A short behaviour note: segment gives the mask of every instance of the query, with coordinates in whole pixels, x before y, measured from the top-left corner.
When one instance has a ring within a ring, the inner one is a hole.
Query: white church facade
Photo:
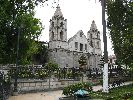
[[[64,18],[60,8],[61,7],[57,6],[56,10],[52,18],[51,20],[50,18],[49,36],[49,57],[52,61],[57,63],[58,64],[60,68],[65,68],[63,67],[71,68],[73,67],[78,68],[80,67],[78,61],[82,54],[83,55],[86,57],[87,61],[86,69],[87,68],[98,68],[99,70],[99,66],[101,55],[102,55],[101,46],[100,32],[99,32],[95,23],[95,21],[92,21],[92,23],[90,29],[88,29],[87,36],[85,36],[82,30],[80,30],[72,37],[68,40],[67,37],[67,19]]]

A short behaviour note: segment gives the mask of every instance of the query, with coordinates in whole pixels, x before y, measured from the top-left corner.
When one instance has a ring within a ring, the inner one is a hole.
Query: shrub
[[[3,97],[6,98],[8,98],[9,94],[10,96],[11,90],[11,85],[10,76],[6,75],[4,75],[4,74],[0,72],[0,100],[3,100]],[[4,99],[5,100],[7,99]]]
[[[133,84],[129,84],[131,85],[127,85],[119,87],[113,88],[109,90],[109,93],[105,93],[101,91],[93,92],[92,92],[89,94],[92,99],[98,99],[96,98],[107,100],[133,100],[133,91],[132,93],[133,89]]]
[[[127,99],[133,97],[133,93],[129,92],[128,92],[122,95],[123,100],[124,99]]]
[[[67,96],[73,96],[75,92],[76,92],[81,89],[83,89],[89,92],[92,92],[92,85],[94,84],[90,83],[75,83],[77,84],[70,85],[64,88],[63,90],[63,94]]]
[[[101,85],[103,84],[103,80],[101,78],[99,81],[100,86]]]

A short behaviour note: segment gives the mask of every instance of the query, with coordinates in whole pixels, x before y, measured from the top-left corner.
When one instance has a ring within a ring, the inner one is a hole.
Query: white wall
[[[86,53],[88,50],[86,52],[85,48],[85,44],[87,44],[88,44],[86,36],[85,37],[84,33],[82,33],[82,37],[80,37],[80,33],[83,31],[81,30],[77,32],[78,33],[74,35],[71,39],[71,40],[68,41],[68,45],[70,46],[68,46],[70,51],[74,51]],[[83,44],[83,51],[80,51],[80,43]],[[78,42],[78,49],[75,49],[75,42]],[[89,45],[87,45],[87,49],[89,49],[88,46]]]

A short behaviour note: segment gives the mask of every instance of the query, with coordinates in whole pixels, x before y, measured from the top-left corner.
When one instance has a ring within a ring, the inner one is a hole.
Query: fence
[[[31,66],[25,65],[27,66],[18,66],[18,75],[17,84],[18,92],[20,93],[27,92],[31,92],[43,91],[52,89],[62,89],[62,88],[75,83],[84,82],[88,82],[93,80],[91,79],[101,78],[102,80],[102,71],[98,69],[87,69],[83,71],[83,70],[76,68],[61,68],[54,71],[49,70],[47,69],[43,66],[39,65],[40,66],[34,65],[35,66],[29,65]],[[7,86],[8,88],[10,84],[6,84],[6,86],[5,87],[3,83],[5,79],[5,77],[4,73],[1,72],[1,76],[0,80],[1,82],[1,86],[0,90],[2,95],[1,98],[4,98],[6,94],[10,94],[8,90],[7,92]],[[15,77],[16,66],[8,66],[8,69],[7,67],[3,67],[6,69],[6,73],[10,75],[11,77],[12,88],[13,86],[14,88],[14,80],[16,76]],[[109,72],[110,76],[114,77],[117,73],[121,71],[122,69],[111,67],[113,68],[109,68]],[[5,99],[1,99],[3,100]],[[9,91],[9,88],[8,89]]]
[[[47,81],[41,80],[28,80],[18,81],[18,93],[34,92],[43,91],[55,90],[62,89],[67,86],[75,83],[79,83],[80,81],[79,80],[75,80],[69,79],[59,80],[47,79]]]
[[[7,99],[11,92],[10,85],[11,87],[11,84],[9,80],[9,77],[8,76],[3,73],[5,72],[0,71],[0,100],[7,100]]]

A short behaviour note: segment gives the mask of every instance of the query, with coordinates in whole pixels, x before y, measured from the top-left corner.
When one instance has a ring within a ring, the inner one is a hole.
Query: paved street
[[[21,94],[17,96],[12,96],[7,100],[59,100],[59,97],[63,97],[65,95],[62,95],[62,90],[57,90],[59,91],[55,91],[43,92],[35,93]],[[98,91],[98,90],[102,89],[102,86],[100,85],[96,86],[94,86],[93,89],[94,91]],[[133,83],[131,82],[125,82],[124,85],[127,85]]]

